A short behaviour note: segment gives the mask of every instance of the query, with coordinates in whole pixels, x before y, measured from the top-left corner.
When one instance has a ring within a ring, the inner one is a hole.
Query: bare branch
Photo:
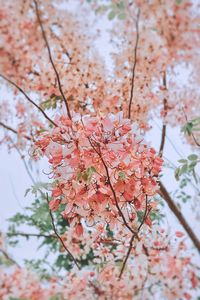
[[[162,157],[163,156],[163,152],[165,144],[166,134],[166,129],[165,118],[167,114],[167,101],[164,97],[163,104],[163,108],[164,112],[163,121],[162,131],[161,142],[159,151],[159,155]],[[163,77],[163,85],[165,90],[167,90],[167,83],[166,72],[164,72]]]
[[[16,236],[21,236],[27,238],[27,237],[31,237],[46,238],[56,238],[57,240],[57,236],[55,235],[50,235],[40,234],[34,233],[18,232],[14,232],[10,233],[7,233],[8,238],[9,237]]]
[[[14,259],[10,257],[6,251],[2,249],[0,249],[0,251],[8,261],[10,261],[13,265],[14,263],[17,267],[21,268],[21,267]]]
[[[111,182],[110,177],[109,171],[107,166],[100,152],[98,152],[98,151],[93,144],[90,138],[88,138],[90,144],[94,150],[98,155],[102,162],[106,172],[107,178],[108,183],[112,192],[115,202],[118,212],[122,219],[126,228],[133,234],[137,236],[137,232],[132,229],[127,222],[123,213],[118,203],[117,197],[114,189]]]
[[[131,119],[131,107],[133,99],[134,90],[135,80],[135,72],[137,61],[137,52],[139,40],[139,22],[140,12],[140,8],[138,8],[138,11],[136,19],[136,40],[134,50],[134,62],[132,70],[131,88],[130,98],[129,101],[128,114],[128,118]]]
[[[50,209],[49,208],[49,213],[51,218],[51,222],[52,224],[53,230],[56,236],[59,240],[62,245],[66,251],[72,259],[79,270],[80,270],[80,267],[78,263],[73,255],[69,249],[68,249],[63,240],[59,234],[55,226],[54,218],[52,213]],[[46,199],[47,201],[48,206],[49,204],[48,197],[48,193]]]
[[[23,94],[28,101],[37,108],[50,123],[57,127],[57,124],[52,120],[51,120],[41,107],[34,102],[23,89],[16,84],[16,83],[9,79],[5,76],[1,74],[0,73],[0,77],[1,77],[12,85]]]
[[[55,65],[53,59],[51,52],[50,46],[45,32],[44,27],[42,23],[41,17],[40,16],[38,4],[36,0],[33,0],[34,4],[35,4],[35,8],[38,22],[42,33],[42,36],[46,45],[48,51],[49,59],[51,63],[52,67],[54,71],[58,82],[59,90],[61,94],[67,110],[67,112],[69,119],[71,119],[71,115],[68,103],[66,98],[62,89],[60,77]]]
[[[127,262],[131,252],[133,244],[134,238],[135,240],[135,235],[133,234],[129,243],[129,247],[123,263],[119,276],[119,279],[121,279],[123,273]]]
[[[119,275],[119,279],[121,279],[123,273],[127,262],[131,252],[133,246],[133,242],[136,236],[134,233],[131,238],[129,243],[129,247],[125,258]],[[137,230],[137,234],[138,234],[146,219],[151,209],[148,209],[148,200],[146,195],[146,197],[145,210],[143,218]]]
[[[163,156],[163,152],[165,143],[166,133],[166,124],[163,123],[162,130],[161,141],[159,151],[159,156],[163,157],[161,156]]]
[[[15,148],[23,162],[25,169],[29,177],[34,185],[36,184],[36,182],[31,173],[31,171],[30,171],[25,159],[24,155],[21,153],[20,149],[15,146]]]
[[[12,132],[16,134],[17,136],[18,134],[18,132],[14,129],[11,127],[7,125],[2,122],[0,122],[0,126],[1,126],[7,130]],[[32,140],[32,138],[26,135],[24,135],[22,136],[28,140]]]
[[[164,185],[160,181],[160,189],[159,193],[162,198],[166,201],[169,207],[174,214],[177,218],[189,236],[193,243],[196,247],[199,252],[200,252],[200,242],[199,240],[186,220],[179,209],[178,209],[176,205],[170,196],[167,190]]]

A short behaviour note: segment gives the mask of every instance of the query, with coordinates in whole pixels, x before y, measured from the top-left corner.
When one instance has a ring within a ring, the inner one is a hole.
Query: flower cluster
[[[144,144],[135,124],[131,124],[130,120],[124,119],[122,113],[114,115],[110,114],[104,117],[102,116],[98,117],[74,115],[72,121],[62,115],[56,117],[55,121],[58,126],[47,133],[43,133],[39,139],[35,144],[42,154],[46,155],[51,166],[51,170],[53,179],[52,199],[50,203],[50,210],[57,210],[61,204],[64,204],[63,217],[67,219],[70,223],[77,226],[77,230],[81,235],[82,229],[80,223],[83,218],[89,226],[100,222],[107,223],[113,228],[119,223],[130,223],[132,230],[137,224],[137,212],[151,209],[150,199],[156,194],[158,187],[157,181],[162,165],[162,159],[156,155],[156,151]]]
[[[41,298],[45,300],[54,299],[71,299],[75,300],[82,299],[90,300],[93,299],[104,300],[109,299],[128,300],[133,298],[137,300],[142,299],[147,300],[150,296],[154,295],[154,299],[168,299],[173,300],[180,299],[191,300],[193,295],[192,290],[198,286],[197,268],[191,258],[186,255],[186,245],[183,238],[183,234],[177,231],[178,240],[174,239],[168,232],[155,226],[153,230],[145,226],[144,234],[145,239],[135,243],[131,251],[132,255],[125,274],[120,281],[118,277],[121,257],[125,252],[127,241],[117,244],[117,239],[115,242],[116,247],[112,254],[107,245],[102,248],[100,246],[93,250],[96,257],[95,265],[82,269],[77,276],[77,270],[73,269],[61,278],[53,276],[49,279],[41,281],[36,275],[25,269],[17,267],[13,267],[9,270],[2,269],[0,273],[0,296],[2,300],[6,300],[15,297],[34,300]],[[83,238],[77,236],[77,242]],[[115,257],[118,263],[114,263],[113,257]],[[94,240],[95,233],[90,235]],[[77,243],[72,242],[72,248]],[[117,237],[121,238],[120,231]],[[84,238],[88,237],[84,232]]]

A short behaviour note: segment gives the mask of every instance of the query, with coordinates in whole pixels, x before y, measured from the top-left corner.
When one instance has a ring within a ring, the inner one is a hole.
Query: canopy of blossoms
[[[199,251],[200,241],[161,181],[161,172],[166,161],[163,155],[167,126],[183,125],[191,119],[198,117],[199,97],[199,49],[200,43],[198,22],[200,17],[195,3],[187,1],[127,1],[76,1],[26,0],[6,1],[0,0],[0,76],[7,95],[0,103],[0,125],[3,129],[0,142],[7,145],[9,150],[16,149],[24,163],[33,184],[32,190],[35,197],[32,206],[27,209],[37,212],[31,216],[21,215],[14,218],[14,224],[0,244],[0,255],[13,266],[2,268],[0,272],[0,300],[40,300],[97,299],[101,300],[162,299],[194,299],[192,290],[198,290],[200,282],[199,268],[195,262],[195,252],[190,247],[183,232],[162,224],[160,209],[161,197],[165,200]],[[35,274],[31,268],[17,263],[8,255],[7,240],[20,234],[27,238],[34,235],[43,238],[49,253],[53,252],[69,265],[58,270],[51,261],[52,274],[47,276]],[[97,50],[94,45],[102,35],[96,24],[108,13],[110,20],[118,15],[118,20],[110,21],[109,30],[112,47],[112,69],[105,64],[101,49]],[[159,116],[162,123],[161,145],[158,152],[145,141],[152,119]],[[26,165],[27,156],[34,164],[39,160],[46,160],[46,182],[39,185]],[[29,234],[15,231],[21,224],[34,227],[38,232]],[[188,82],[180,85],[178,71],[180,67],[188,72]],[[198,137],[191,134],[185,139],[194,146],[199,146]],[[194,177],[193,189],[199,193],[194,165],[190,170]],[[73,4],[80,10],[75,15]]]

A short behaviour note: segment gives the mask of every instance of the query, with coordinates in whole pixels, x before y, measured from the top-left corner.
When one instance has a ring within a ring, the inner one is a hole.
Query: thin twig
[[[138,8],[138,11],[136,19],[136,40],[134,50],[134,62],[132,70],[131,87],[131,91],[130,95],[128,111],[128,118],[131,119],[131,107],[133,99],[134,90],[135,80],[135,72],[137,61],[137,52],[139,40],[139,22],[140,12],[140,8]]]
[[[2,249],[0,249],[0,251],[4,256],[4,257],[12,263],[16,265],[17,265],[17,267],[21,268],[21,267],[14,259],[10,257],[6,251]]]
[[[119,276],[119,279],[121,279],[123,273],[127,262],[131,252],[133,244],[134,238],[135,240],[135,235],[133,234],[131,238],[129,243],[129,247],[123,263]]]
[[[0,126],[1,126],[7,130],[12,132],[16,134],[17,136],[18,134],[18,132],[14,129],[11,127],[7,125],[2,122],[0,122]],[[28,140],[32,140],[32,138],[26,135],[24,135],[22,136]]]
[[[46,45],[48,51],[49,59],[51,63],[52,67],[54,71],[58,82],[59,90],[61,94],[67,110],[67,112],[69,119],[71,119],[71,115],[68,103],[63,91],[62,88],[60,77],[55,65],[53,59],[51,52],[50,46],[45,32],[44,27],[42,23],[41,17],[40,16],[38,4],[36,0],[33,0],[33,1],[35,5],[36,14],[37,18],[42,34],[42,36]]]
[[[123,263],[119,276],[119,279],[121,279],[123,273],[127,262],[131,252],[133,246],[133,242],[136,236],[134,233],[131,238],[129,243],[129,247]],[[138,234],[146,219],[150,211],[150,208],[148,211],[148,199],[146,195],[145,210],[144,215],[142,220],[137,230],[137,234]]]
[[[50,216],[53,229],[54,232],[56,236],[59,240],[62,245],[66,251],[72,259],[79,270],[80,270],[80,267],[78,263],[73,255],[69,249],[68,249],[63,240],[59,234],[55,226],[54,218],[52,213],[50,209],[49,210],[49,214]],[[46,197],[47,203],[49,207],[49,205],[48,195],[47,193]]]
[[[162,198],[166,201],[169,207],[174,214],[176,216],[180,223],[183,227],[198,250],[200,253],[200,242],[199,240],[186,220],[182,214],[180,210],[179,210],[166,189],[162,182],[160,182],[160,189],[159,193]]]
[[[36,107],[43,115],[50,123],[57,127],[57,124],[52,120],[51,120],[41,107],[34,102],[23,89],[16,84],[16,83],[9,79],[5,76],[1,74],[0,73],[0,77],[1,77],[12,85],[20,91],[30,103]]]
[[[137,237],[137,232],[132,229],[127,222],[123,213],[118,203],[117,197],[114,189],[111,182],[110,177],[109,171],[107,166],[102,156],[95,147],[92,142],[90,138],[88,138],[90,144],[94,150],[98,155],[102,162],[106,172],[108,185],[109,185],[113,195],[118,212],[122,219],[126,228],[133,234],[135,234]]]
[[[40,234],[34,233],[18,232],[14,232],[10,233],[7,233],[8,238],[9,237],[16,236],[28,237],[32,237],[45,238],[56,238],[57,240],[57,236],[55,235],[50,235]]]
[[[163,156],[163,152],[165,143],[166,133],[166,124],[163,123],[162,130],[161,141],[159,151],[159,156],[162,157]]]
[[[166,127],[165,118],[167,114],[167,99],[164,98],[163,103],[164,116],[163,117],[163,124],[162,129],[161,142],[159,150],[159,154],[162,158],[163,155],[163,152],[165,144],[166,136]],[[163,85],[165,89],[166,91],[167,89],[167,83],[166,72],[164,72],[163,77]]]
[[[29,177],[34,185],[36,185],[36,182],[32,175],[30,170],[29,169],[28,165],[27,164],[24,156],[19,149],[15,146],[16,150],[18,153],[23,162],[25,169]]]

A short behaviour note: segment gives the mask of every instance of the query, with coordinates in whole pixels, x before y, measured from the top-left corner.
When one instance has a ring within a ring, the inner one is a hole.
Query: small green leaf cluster
[[[86,1],[90,4],[96,4],[95,12],[98,13],[102,14],[103,13],[108,12],[108,20],[110,20],[110,21],[116,18],[116,17],[120,20],[124,20],[126,17],[126,11],[125,2],[121,0],[115,1],[107,1],[107,3],[102,1],[103,2],[101,5],[101,1],[93,0],[88,0]]]
[[[125,8],[124,1],[119,1],[116,3],[112,3],[110,7],[110,11],[108,15],[108,19],[111,20],[112,20],[116,17],[120,20],[124,20],[126,17],[126,12]]]
[[[57,107],[58,101],[62,101],[62,97],[54,94],[52,94],[49,98],[41,103],[40,106],[43,110],[56,109]]]
[[[195,131],[200,131],[200,117],[196,118],[195,118],[189,121],[183,126],[181,130],[183,133],[188,135],[191,136],[191,134]]]
[[[194,176],[195,172],[195,167],[199,161],[198,159],[198,155],[194,154],[192,154],[188,156],[187,159],[181,159],[178,161],[181,165],[175,170],[175,177],[178,181],[179,180],[181,175],[186,174],[193,173]]]
[[[179,199],[184,203],[185,203],[192,198],[190,197],[192,196],[188,195],[185,191],[180,191],[179,195],[176,197]]]
[[[92,167],[88,167],[85,171],[81,172],[78,172],[77,175],[77,180],[80,181],[82,180],[88,183],[90,182],[94,173],[96,173],[96,171],[95,167],[91,166]]]

